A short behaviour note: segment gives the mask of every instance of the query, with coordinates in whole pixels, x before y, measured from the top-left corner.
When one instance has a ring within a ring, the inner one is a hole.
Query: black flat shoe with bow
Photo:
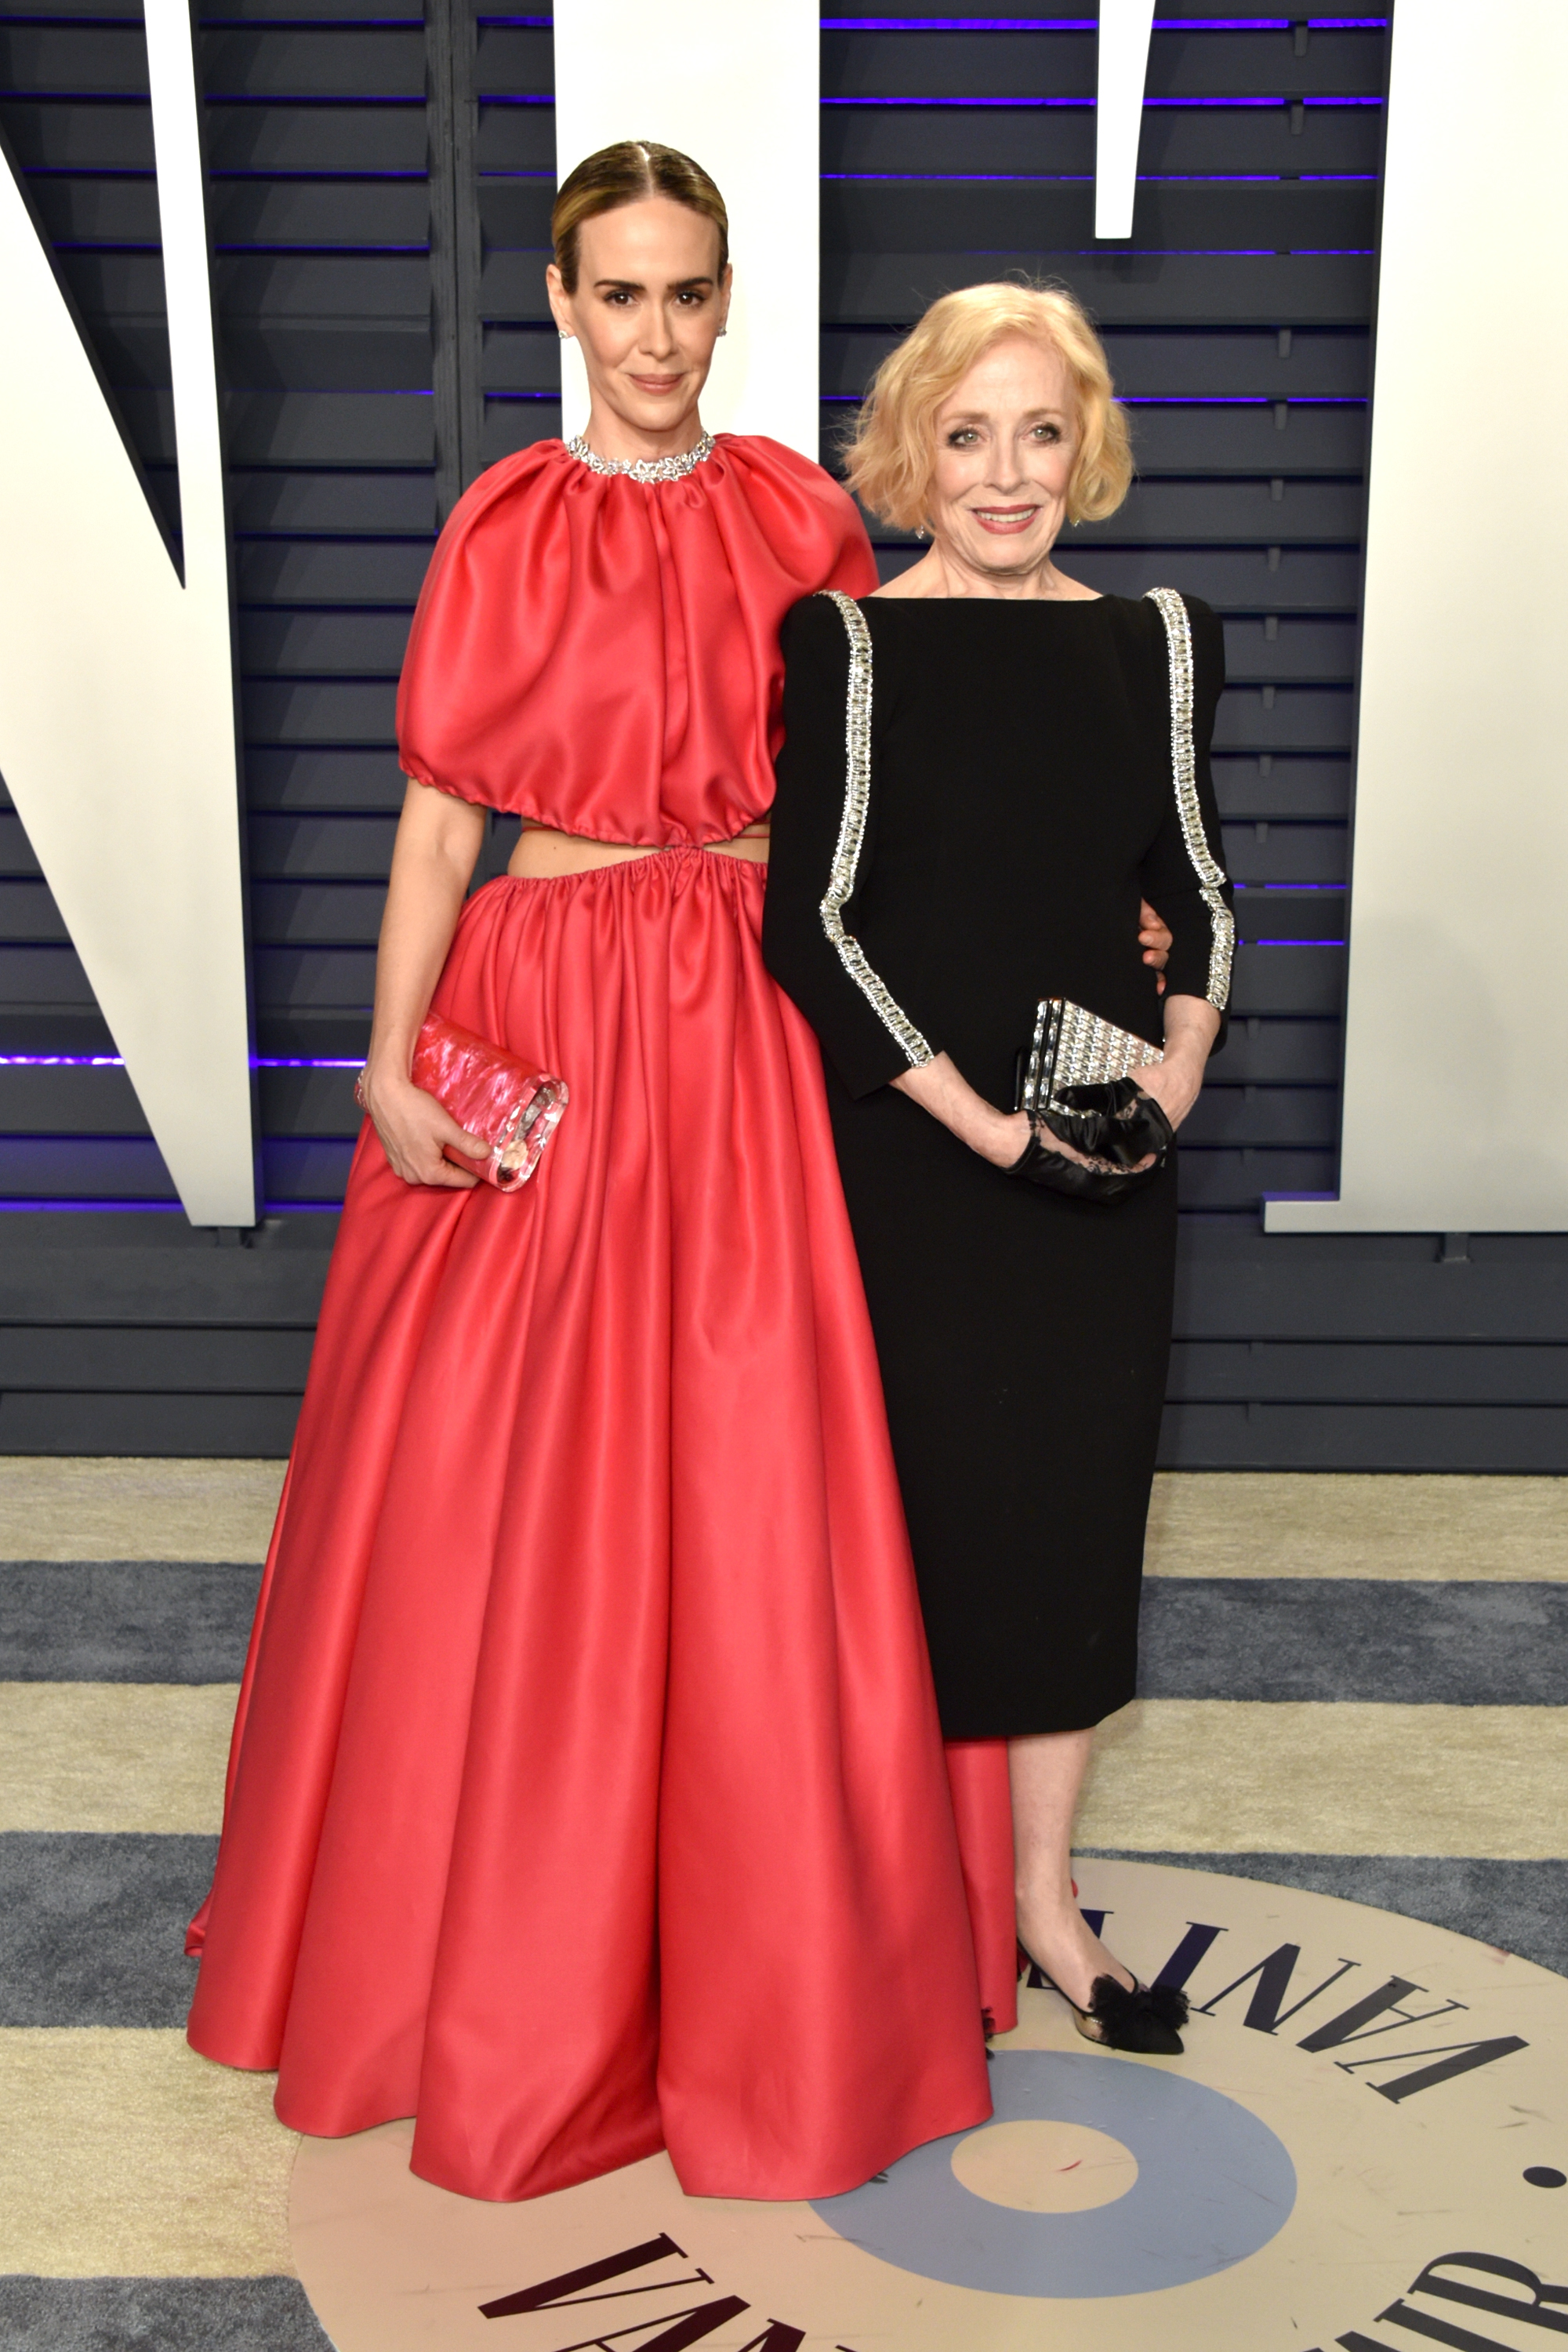
[[[1087,2039],[1110,2048],[1142,2054],[1173,2056],[1184,2053],[1178,2029],[1186,2024],[1190,2007],[1184,1992],[1164,1985],[1126,1987],[1108,1973],[1094,1979],[1087,2012],[1070,2002],[1078,2032]]]
[[[1080,2036],[1100,2045],[1137,2054],[1170,2056],[1184,2054],[1179,2031],[1188,2021],[1189,2004],[1186,1993],[1170,1986],[1126,1986],[1108,1972],[1093,1980],[1088,2010],[1080,2009],[1064,1994]],[[1018,1949],[1051,1990],[1062,1990],[1021,1944]]]

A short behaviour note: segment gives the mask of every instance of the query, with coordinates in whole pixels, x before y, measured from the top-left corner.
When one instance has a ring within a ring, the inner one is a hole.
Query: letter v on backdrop
[[[227,548],[197,92],[187,0],[146,0],[146,24],[179,473],[184,581],[175,570],[12,170],[0,170],[0,313],[7,330],[0,371],[0,769],[189,1217],[197,1224],[249,1225],[257,1216]]]

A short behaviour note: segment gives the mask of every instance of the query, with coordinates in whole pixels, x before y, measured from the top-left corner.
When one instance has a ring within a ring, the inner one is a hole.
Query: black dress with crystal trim
[[[1207,606],[1163,592],[1159,601],[806,600],[785,622],[784,746],[779,762],[763,945],[770,967],[820,1034],[838,1157],[877,1338],[945,1734],[952,1739],[1004,1737],[1089,1727],[1134,1696],[1142,1554],[1170,1346],[1176,1222],[1174,1162],[1111,1205],[1079,1202],[1008,1179],[889,1083],[943,1049],[977,1089],[1005,1108],[1039,998],[1061,994],[1157,1044],[1161,1003],[1137,940],[1140,895],[1148,896],[1173,931],[1170,989],[1226,1004],[1234,934],[1207,751],[1223,673],[1222,630]],[[1188,646],[1194,757],[1172,709]],[[864,714],[869,668],[869,757],[857,757],[857,712]]]

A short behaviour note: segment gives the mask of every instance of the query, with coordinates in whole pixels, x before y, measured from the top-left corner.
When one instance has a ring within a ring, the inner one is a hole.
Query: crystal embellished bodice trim
[[[689,451],[656,459],[622,460],[606,458],[593,451],[581,435],[565,443],[567,454],[600,476],[622,476],[640,484],[658,484],[682,480],[712,454],[716,445],[711,435],[705,432],[698,443]]]

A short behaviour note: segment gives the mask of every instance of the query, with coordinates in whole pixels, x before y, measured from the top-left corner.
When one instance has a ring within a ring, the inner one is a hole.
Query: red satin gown
[[[849,502],[818,468],[768,440],[725,437],[685,477],[654,483],[600,474],[552,441],[492,467],[459,505],[438,546],[415,621],[398,706],[403,767],[428,785],[581,835],[658,845],[645,858],[553,879],[494,879],[467,902],[434,1003],[447,1015],[566,1076],[572,1102],[534,1180],[518,1194],[406,1187],[361,1131],[242,1692],[216,1885],[192,1935],[203,1956],[189,2037],[210,2058],[278,2072],[277,2113],[301,2132],[332,2137],[412,2114],[416,2172],[469,2196],[513,2200],[559,2189],[667,2147],[689,2193],[789,2200],[850,2189],[914,2146],[988,2116],[981,2002],[1009,2022],[1013,1950],[1004,1750],[989,1746],[956,1759],[962,1865],[869,1328],[834,1157],[816,1043],[760,960],[763,868],[705,850],[765,813],[772,800],[784,612],[816,587],[869,588],[871,554]]]

